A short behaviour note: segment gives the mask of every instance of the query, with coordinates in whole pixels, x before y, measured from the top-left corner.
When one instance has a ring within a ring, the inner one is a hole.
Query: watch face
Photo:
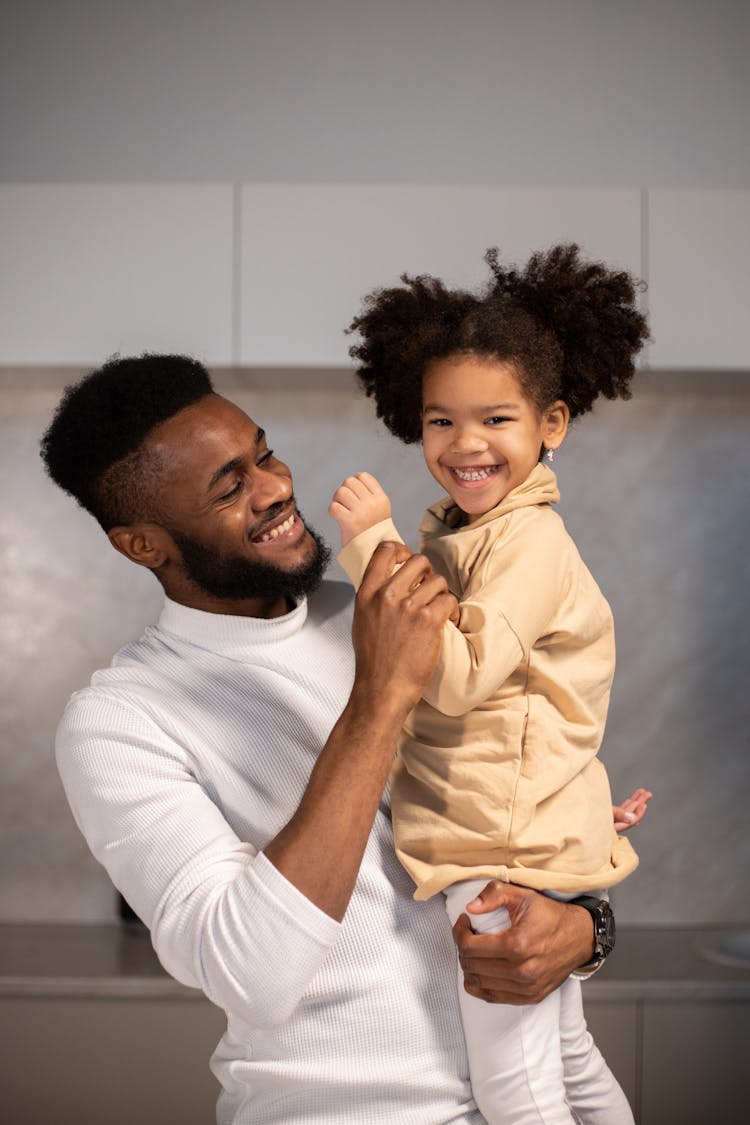
[[[599,907],[601,926],[597,935],[602,948],[602,953],[606,956],[611,952],[614,947],[616,934],[614,914],[607,902],[601,902]]]

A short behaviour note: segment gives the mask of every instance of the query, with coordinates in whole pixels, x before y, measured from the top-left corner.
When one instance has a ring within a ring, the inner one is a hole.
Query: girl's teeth
[[[454,468],[452,471],[460,480],[473,481],[485,479],[494,473],[494,466],[483,469],[465,470]]]
[[[281,524],[275,527],[260,537],[259,542],[267,542],[276,538],[290,530],[293,525],[295,517],[292,514],[288,519]]]

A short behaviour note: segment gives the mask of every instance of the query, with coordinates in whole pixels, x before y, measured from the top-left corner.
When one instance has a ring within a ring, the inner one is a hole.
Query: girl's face
[[[537,463],[544,448],[558,448],[565,437],[570,411],[562,401],[555,403],[542,414],[523,391],[510,363],[477,356],[458,355],[433,361],[428,367],[423,378],[423,447],[425,459],[430,472],[466,515],[474,519],[496,507],[509,492],[524,481]]]

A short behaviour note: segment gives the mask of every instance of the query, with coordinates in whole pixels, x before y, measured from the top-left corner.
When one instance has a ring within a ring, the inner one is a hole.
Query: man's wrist
[[[590,957],[576,968],[572,975],[577,979],[586,979],[598,971],[615,948],[616,931],[614,914],[607,898],[584,895],[570,901],[570,905],[576,906],[588,914],[592,925],[592,951]]]
[[[346,711],[353,721],[364,723],[373,736],[398,737],[405,722],[414,705],[410,697],[407,699],[398,685],[394,684],[376,690],[367,677],[355,678]]]

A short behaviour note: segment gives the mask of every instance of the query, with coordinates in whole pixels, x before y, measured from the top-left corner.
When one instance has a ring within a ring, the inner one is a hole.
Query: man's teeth
[[[485,479],[493,475],[496,470],[495,465],[483,468],[466,469],[452,468],[451,472],[461,480],[470,481],[475,481]]]
[[[293,513],[287,520],[271,529],[271,530],[258,537],[257,541],[261,543],[270,541],[289,531],[293,527],[295,516]]]

